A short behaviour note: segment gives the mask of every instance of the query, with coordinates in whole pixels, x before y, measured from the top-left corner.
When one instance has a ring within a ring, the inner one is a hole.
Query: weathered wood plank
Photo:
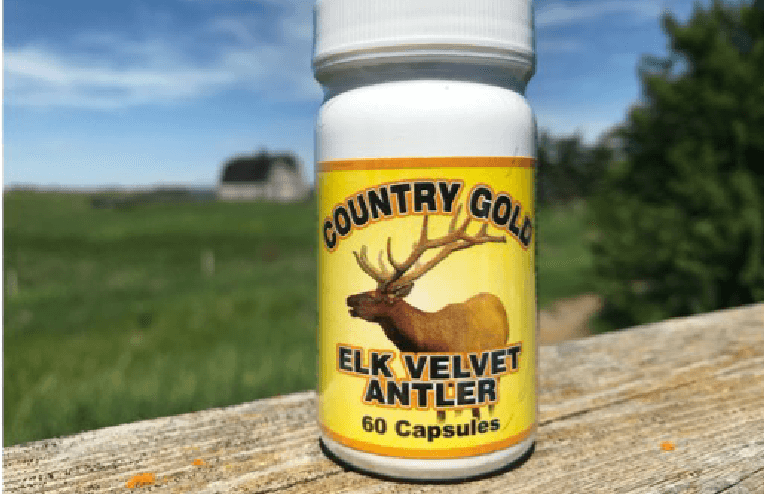
[[[711,493],[764,493],[764,304],[687,318],[540,348],[540,424],[536,452],[524,465],[504,474],[459,485],[460,493],[498,492]],[[156,483],[140,491],[223,493],[231,492],[280,493],[352,492],[375,493],[452,492],[453,486],[390,482],[347,471],[325,458],[318,447],[314,392],[305,392],[231,407],[134,423],[4,449],[3,491],[12,493],[127,492],[125,484],[135,473],[150,472],[156,476]],[[675,444],[674,451],[661,450],[663,440]],[[204,460],[205,466],[193,466],[196,458]]]

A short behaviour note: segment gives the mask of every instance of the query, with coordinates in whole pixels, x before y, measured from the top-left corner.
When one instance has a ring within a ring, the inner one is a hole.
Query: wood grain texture
[[[324,457],[318,446],[314,392],[299,393],[230,407],[122,425],[3,449],[3,492],[11,493],[148,492],[185,493],[309,493],[332,492],[393,493],[453,492],[457,488],[461,494],[489,492],[535,493],[764,494],[764,304],[684,318],[540,348],[540,416],[536,451],[527,462],[509,472],[456,486],[391,482],[348,471]],[[153,472],[157,481],[152,485],[129,490],[125,483],[138,473]],[[673,442],[674,451],[663,451],[663,441]],[[203,459],[204,466],[194,466],[194,459]]]

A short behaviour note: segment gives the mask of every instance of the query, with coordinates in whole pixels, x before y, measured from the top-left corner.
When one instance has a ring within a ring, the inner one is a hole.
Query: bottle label
[[[536,425],[536,340],[534,174],[534,159],[523,157],[448,157],[444,158],[388,158],[320,162],[317,177],[319,217],[319,422],[324,435],[347,447],[374,454],[407,458],[461,458],[489,453],[516,445],[530,436]]]

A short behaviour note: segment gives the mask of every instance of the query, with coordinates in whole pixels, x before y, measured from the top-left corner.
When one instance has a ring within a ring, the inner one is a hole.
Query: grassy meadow
[[[4,446],[121,423],[232,404],[315,387],[316,331],[315,209],[312,201],[293,204],[194,202],[160,202],[105,209],[92,208],[90,195],[16,191],[4,193]],[[593,289],[591,261],[585,242],[585,207],[580,206],[539,211],[539,305]]]

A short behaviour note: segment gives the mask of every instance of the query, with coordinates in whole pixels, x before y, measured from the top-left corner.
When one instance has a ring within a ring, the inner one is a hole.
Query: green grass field
[[[23,192],[4,193],[4,446],[142,419],[227,405],[315,387],[316,331],[315,209],[312,202],[297,204],[235,203],[151,203],[123,209],[92,209],[88,195]],[[539,299],[542,306],[557,298],[575,295],[592,288],[591,261],[584,242],[585,214],[581,207],[539,212]],[[205,264],[211,252],[214,258],[214,274]]]
[[[588,222],[589,213],[585,202],[579,202],[566,206],[543,208],[537,213],[537,237],[538,241],[537,280],[538,303],[540,308],[544,308],[557,299],[566,298],[588,292],[596,291],[593,259],[588,243],[594,232],[594,228]]]

